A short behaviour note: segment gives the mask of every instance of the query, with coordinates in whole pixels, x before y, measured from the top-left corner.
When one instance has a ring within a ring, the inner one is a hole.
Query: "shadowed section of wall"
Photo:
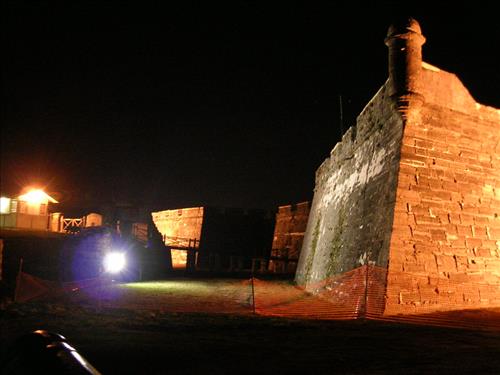
[[[296,277],[298,284],[307,285],[351,270],[368,263],[386,266],[392,220],[400,145],[403,127],[403,121],[393,107],[385,85],[375,96],[358,118],[356,125],[348,130],[341,142],[336,145],[328,159],[321,165],[316,174],[316,187]]]

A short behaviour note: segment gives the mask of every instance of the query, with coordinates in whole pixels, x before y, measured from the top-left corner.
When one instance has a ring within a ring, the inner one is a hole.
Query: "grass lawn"
[[[253,316],[249,308],[248,285],[239,280],[175,280],[168,282],[127,284],[100,291],[99,295],[90,291],[62,299],[6,305],[1,309],[0,334],[1,355],[5,353],[9,343],[20,335],[36,329],[45,329],[62,333],[102,374],[352,374],[500,374],[500,332],[494,332],[422,326],[372,321],[331,321],[297,320]]]

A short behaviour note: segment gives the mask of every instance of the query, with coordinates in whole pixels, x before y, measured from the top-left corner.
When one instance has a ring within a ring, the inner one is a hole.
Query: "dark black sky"
[[[370,7],[357,2],[205,2],[170,5],[168,1],[146,2],[72,1],[65,5],[58,2],[4,1],[2,12],[1,193],[14,194],[27,184],[42,184],[68,204],[79,205],[111,200],[150,204],[163,208],[209,205],[267,208],[313,198],[314,172],[340,138],[339,98],[342,94],[346,129],[387,78],[387,52],[383,40],[393,15],[404,12],[396,2],[372,2]],[[423,52],[425,61],[457,74],[479,102],[500,108],[500,28],[497,14],[492,5],[454,2],[449,9],[425,2],[407,12],[419,21],[427,40]]]

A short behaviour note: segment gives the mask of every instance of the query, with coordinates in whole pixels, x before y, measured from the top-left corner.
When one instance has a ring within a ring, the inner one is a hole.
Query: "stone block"
[[[465,273],[450,273],[450,278],[449,276],[450,282],[458,284],[461,283],[466,283],[470,280],[467,274]]]
[[[439,225],[442,223],[440,219],[440,218],[435,217],[431,217],[428,212],[427,214],[415,214],[415,223],[416,221],[417,225],[424,224],[435,224]]]
[[[466,241],[466,247],[471,248],[479,248],[483,246],[483,242],[481,239],[477,238],[466,238],[465,243]]]
[[[447,239],[446,231],[443,229],[434,229],[430,230],[432,240],[435,241],[446,241]]]
[[[403,265],[403,270],[404,272],[421,274],[425,274],[425,265],[423,264],[419,264],[411,262],[405,262]]]
[[[456,262],[454,258],[455,257],[444,255],[436,255],[436,263],[440,272],[456,272]]]

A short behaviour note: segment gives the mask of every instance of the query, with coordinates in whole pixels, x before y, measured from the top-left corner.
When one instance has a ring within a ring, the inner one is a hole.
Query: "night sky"
[[[208,205],[228,207],[267,208],[312,199],[315,171],[372,96],[387,79],[387,48],[382,41],[393,16],[407,12],[419,21],[427,41],[422,50],[425,61],[458,75],[478,102],[500,108],[500,29],[497,10],[474,1],[448,9],[436,8],[435,2],[420,2],[419,9],[401,9],[396,2],[372,2],[370,7],[357,2],[242,2],[181,2],[182,6],[167,1],[149,2],[71,1],[64,5],[60,2],[29,2],[4,0],[2,10],[1,194],[13,195],[29,184],[44,186],[67,206],[92,206],[106,202],[146,205],[161,209]],[[340,120],[340,95],[343,103],[343,127]]]

